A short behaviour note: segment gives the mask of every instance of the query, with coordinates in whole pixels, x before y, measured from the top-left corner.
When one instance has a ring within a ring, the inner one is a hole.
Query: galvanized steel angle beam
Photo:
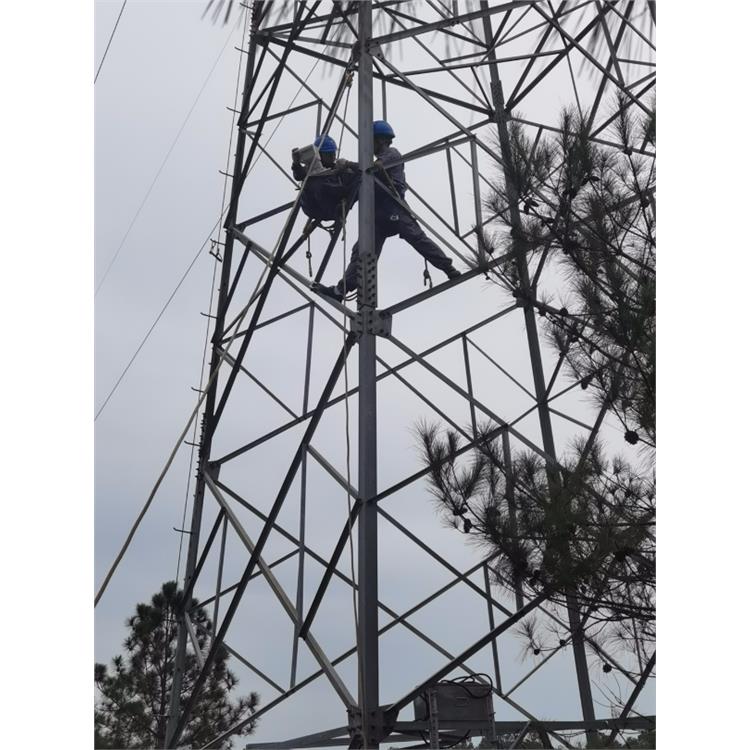
[[[238,584],[234,584],[224,588],[216,594],[198,603],[196,607],[203,607],[213,603],[236,590]],[[277,567],[298,554],[298,550],[293,550],[278,558],[269,564],[269,568]],[[251,575],[250,580],[253,580],[261,575],[258,570]],[[211,637],[215,637],[215,632],[213,632]]]
[[[280,510],[301,461],[305,448],[317,427],[322,411],[323,404],[327,401],[342,369],[347,355],[354,342],[350,334],[335,365],[307,428],[272,508],[267,521],[260,535],[221,625],[206,657],[206,663],[196,680],[187,703],[183,708],[169,743],[173,748],[179,740],[180,734],[189,718],[201,689],[215,658],[219,647],[236,612],[245,589],[267,540],[273,523]]]
[[[215,464],[222,464],[246,452],[296,426],[310,417],[312,412],[306,412],[293,420],[272,430],[264,435],[215,460]],[[503,317],[517,308],[515,304],[485,319],[423,351],[420,356],[424,357],[460,339],[462,335],[474,331]],[[386,369],[376,376],[378,382],[418,361],[417,357],[411,357],[393,367],[380,357],[376,360]],[[323,408],[327,409],[358,393],[358,386],[355,386],[345,393],[330,399]],[[340,326],[340,321],[330,318],[335,325]],[[460,283],[460,279],[446,284]],[[393,312],[391,307],[383,312]],[[428,295],[428,291],[422,294]]]
[[[299,626],[299,614],[280,583],[265,562],[260,552],[256,553],[257,547],[252,541],[234,512],[209,475],[206,480],[210,490],[223,509],[235,531],[252,556],[256,557],[258,566],[280,604],[295,625]],[[310,632],[305,635],[305,641],[336,692],[346,706],[354,705],[355,700],[346,687],[340,676],[336,673],[324,652]]]
[[[483,566],[486,561],[479,562],[463,574],[456,570],[446,561],[442,561],[457,576],[448,583],[437,590],[400,615],[382,602],[378,602],[378,607],[394,619],[379,629],[379,635],[382,635],[395,626],[400,624],[448,659],[455,660],[453,655],[417,628],[409,623],[407,618],[414,614],[458,583],[463,582],[468,584],[484,597],[485,593],[467,577]],[[266,516],[217,480],[215,486],[223,490],[262,519],[268,520]],[[356,589],[357,585],[344,574],[329,565],[329,569],[345,582]],[[298,542],[291,534],[274,522],[273,528],[294,543]],[[307,553],[320,564],[324,564],[325,560],[309,548],[302,545]],[[331,662],[333,666],[354,653],[355,649],[351,649]],[[472,674],[472,670],[460,660],[455,665],[468,674]],[[508,615],[512,613],[490,597],[489,601]],[[319,671],[309,678],[314,679],[325,673],[325,668]],[[495,689],[496,695],[506,700],[505,696]],[[306,631],[301,630],[299,637],[306,638]],[[291,689],[285,695],[291,694]]]
[[[507,100],[507,108],[509,111],[515,108],[521,100],[525,98],[550,72],[554,68],[568,56],[568,50],[563,50],[554,61],[549,64],[545,69],[541,71],[525,89],[519,92],[521,82],[518,83],[511,93]],[[572,41],[577,45],[600,23],[599,17],[594,17]],[[548,21],[554,20],[547,18]]]
[[[445,150],[450,175],[446,187],[446,205],[452,213],[448,222],[425,201],[439,221],[437,228],[429,227],[439,237],[444,229],[462,239],[493,220],[483,217],[479,203],[480,187],[491,184],[483,173],[477,153],[480,149],[489,162],[502,167],[504,160],[482,141],[482,130],[494,117],[503,125],[512,119],[537,129],[537,138],[544,131],[554,133],[554,125],[534,122],[511,115],[508,109],[522,99],[530,95],[564,57],[568,63],[572,49],[602,77],[593,117],[608,87],[623,91],[630,104],[648,110],[641,100],[653,85],[650,75],[633,82],[626,81],[625,64],[615,59],[626,34],[635,32],[635,28],[629,20],[630,6],[621,14],[616,2],[603,3],[590,0],[572,7],[562,2],[555,8],[550,4],[549,13],[537,2],[531,1],[502,3],[491,7],[485,4],[480,10],[456,15],[441,11],[435,4],[425,3],[439,18],[434,22],[421,20],[402,12],[398,3],[373,3],[373,10],[396,19],[396,24],[407,27],[374,37],[368,46],[369,52],[384,57],[379,62],[385,72],[372,71],[372,79],[381,81],[385,90],[392,85],[415,93],[455,130],[453,134],[416,149],[403,158],[404,162],[411,161],[431,153]],[[308,455],[312,456],[336,482],[356,497],[352,516],[361,517],[363,500],[357,497],[356,491],[310,442],[317,422],[326,409],[354,395],[361,396],[359,386],[350,387],[348,393],[332,398],[330,388],[327,395],[319,400],[315,409],[310,412],[307,401],[310,384],[310,358],[313,345],[312,330],[308,338],[304,396],[300,415],[274,393],[272,388],[255,375],[243,359],[255,330],[281,321],[306,308],[310,310],[310,324],[315,310],[319,313],[320,319],[333,324],[338,331],[345,327],[337,317],[340,312],[352,319],[355,315],[348,306],[319,300],[314,294],[308,294],[309,282],[287,262],[300,242],[296,242],[284,253],[293,231],[294,213],[299,207],[292,203],[259,214],[243,222],[237,222],[236,215],[227,221],[228,254],[225,258],[226,275],[219,319],[225,314],[239,287],[240,277],[246,272],[249,261],[256,258],[266,265],[273,264],[266,283],[252,303],[256,305],[248,328],[234,335],[242,340],[239,354],[231,357],[224,351],[227,341],[225,337],[232,326],[218,325],[215,351],[222,355],[231,368],[230,380],[224,388],[217,409],[211,404],[212,423],[209,427],[209,438],[204,447],[205,458],[213,469],[297,425],[309,420],[305,434],[290,468],[292,477],[298,469],[304,472]],[[260,116],[253,120],[252,127],[259,126],[244,136],[251,139],[249,153],[241,153],[233,189],[234,209],[256,153],[265,151],[276,167],[283,170],[279,155],[273,151],[273,143],[260,145],[260,138],[266,123],[279,120],[289,114],[303,113],[318,104],[319,114],[326,108],[326,124],[318,123],[318,131],[329,130],[333,122],[341,122],[334,102],[330,105],[294,68],[296,58],[322,60],[338,68],[351,64],[317,49],[325,45],[346,50],[350,45],[336,38],[333,43],[327,42],[330,32],[342,24],[343,15],[340,9],[318,15],[320,3],[308,4],[300,3],[297,9],[296,24],[279,24],[256,35],[255,44],[262,48],[259,65],[248,73],[251,84],[246,92],[247,99],[243,104],[244,122],[249,123],[249,113],[261,107]],[[510,436],[540,454],[555,470],[559,469],[554,452],[554,443],[548,434],[543,441],[543,449],[536,446],[511,425],[533,411],[559,414],[580,424],[586,423],[549,407],[549,403],[576,385],[566,387],[554,396],[551,391],[563,363],[558,359],[551,378],[535,377],[536,402],[531,409],[510,423],[504,421],[491,409],[480,402],[475,396],[472,367],[469,356],[468,344],[476,345],[468,333],[519,307],[516,303],[498,315],[490,316],[418,354],[399,338],[392,339],[395,346],[408,354],[405,361],[391,368],[373,349],[369,360],[372,367],[377,362],[386,369],[379,374],[372,373],[372,388],[391,374],[456,429],[460,428],[446,416],[440,404],[412,384],[403,369],[417,362],[438,377],[468,404],[472,424],[470,435],[463,428],[458,431],[469,439],[465,448],[470,451],[478,432],[476,411],[480,410],[497,423],[497,434],[503,436],[504,446],[509,451]],[[261,438],[231,451],[219,460],[210,455],[210,433],[222,415],[236,376],[240,371],[246,374],[293,419],[286,424],[279,426]],[[296,633],[294,650],[299,637],[305,638],[326,592],[327,581],[336,576],[362,592],[362,588],[338,570],[337,565],[346,542],[350,523],[347,519],[332,554],[326,557],[312,552],[310,541],[304,538],[305,524],[304,513],[301,509],[299,535],[288,535],[297,546],[297,550],[279,559],[292,559],[294,554],[299,555],[298,569],[297,602],[293,604],[288,596],[287,611],[294,611]],[[480,96],[474,93],[474,87],[463,83],[460,71],[470,71],[463,62],[452,66],[449,60],[439,60],[420,37],[428,32],[452,36],[453,41],[478,47],[477,56],[463,56],[464,61],[478,57],[477,63],[492,72],[497,67],[515,62],[528,61],[510,96],[508,106],[498,102],[498,85],[492,85],[493,105],[482,99],[483,89],[478,79]],[[463,101],[440,91],[417,86],[411,77],[427,71],[414,66],[400,71],[387,59],[389,45],[398,41],[416,44],[437,63],[428,69],[431,75],[445,74],[448,80],[458,81],[482,106],[475,106],[472,101]],[[278,560],[266,566],[260,551],[271,529],[281,529],[276,522],[276,513],[285,499],[290,473],[288,475],[270,513],[265,517],[263,531],[251,554],[250,563],[237,586],[226,591],[234,591],[233,601],[216,636],[216,643],[220,643],[247,581],[279,564]],[[457,192],[451,159],[451,150],[472,166],[473,200],[473,216],[476,227],[462,236],[459,218]],[[462,342],[467,389],[462,389],[424,360],[428,354],[458,340]],[[388,313],[392,315],[416,306],[447,290],[474,280],[483,272],[475,263],[465,260],[471,269],[458,280],[446,283],[377,312],[376,301],[368,300],[368,314]],[[274,253],[269,253],[243,232],[247,227],[258,224],[292,208],[292,214],[288,219],[279,246]],[[269,289],[282,281],[303,298],[304,303],[261,322],[260,318]],[[326,579],[318,589],[305,617],[302,612],[301,583],[305,555],[325,566]],[[389,517],[384,508],[378,506],[381,501],[418,480],[425,472],[418,472],[378,492],[376,481],[370,481],[370,488],[362,491],[372,505],[375,513],[388,523]],[[305,90],[314,97],[313,101],[298,105],[291,104],[286,110],[277,110],[279,83],[285,73],[300,84],[300,90]],[[610,58],[605,60],[585,47],[585,39],[608,15],[616,20],[617,32],[610,35],[609,26],[605,30],[606,52]],[[401,623],[442,653],[447,654],[432,638],[407,623],[406,617],[441,594],[442,589],[408,610],[384,628],[379,629],[375,639],[395,623]],[[275,706],[311,682],[313,677],[295,683],[296,674],[293,666],[290,690],[264,706],[257,715],[264,715]],[[344,728],[308,736],[303,746],[313,741],[336,743],[347,742]],[[527,39],[530,51],[518,55],[510,53],[500,60],[494,53],[502,44],[522,44]],[[494,610],[499,607],[506,610],[489,592],[480,590],[488,608],[490,632],[497,635],[499,626],[493,624]],[[276,67],[249,107],[252,91],[260,86],[263,62],[275,59]],[[569,32],[563,24],[576,17],[586,20],[593,10],[595,16],[583,31]],[[486,260],[488,269],[493,270],[509,259],[507,254],[500,258],[482,258],[484,247],[480,242],[474,250],[481,261]],[[481,19],[489,33],[483,41],[472,37],[473,29],[460,25]],[[232,260],[230,239],[237,239],[246,246],[238,266]],[[569,49],[561,51],[544,49],[552,34],[559,34]],[[332,237],[315,279],[320,280],[331,256],[336,240]],[[511,617],[517,617],[537,606],[542,610],[540,601],[522,606],[523,594],[517,590],[517,603],[520,611]],[[460,121],[467,112],[482,113],[481,123],[468,124]],[[527,80],[532,74],[537,63],[545,63],[549,57],[555,58],[527,85]],[[368,607],[384,608],[375,591],[369,593]],[[457,575],[443,589],[451,588],[460,581],[469,582],[467,575],[454,570]],[[529,28],[519,27],[525,19],[527,23],[532,14],[542,18],[540,23]],[[370,660],[368,670],[377,686],[377,657]],[[501,678],[498,654],[494,651],[492,666],[499,684]],[[212,489],[227,491],[210,473],[207,480]],[[498,28],[493,32],[490,19],[499,12],[504,14]],[[468,160],[456,147],[468,142],[472,157]],[[524,313],[527,325],[535,325],[533,311],[530,306]],[[555,726],[549,722],[530,722],[533,730]],[[363,14],[357,8],[346,11],[361,24]],[[341,659],[336,659],[327,663],[317,676],[331,670]],[[604,138],[595,137],[591,140],[607,147],[618,147]],[[459,108],[463,113],[457,117],[439,103]],[[366,336],[374,333],[372,325],[362,325],[361,335]],[[448,667],[458,667],[464,652],[457,660],[450,657]],[[536,266],[534,282],[538,282],[543,264]],[[219,591],[220,585],[217,581],[216,604],[226,592]],[[378,703],[370,698],[366,702],[371,712]],[[202,564],[198,564],[190,583],[201,573]],[[411,542],[420,541],[418,536],[406,530]],[[503,368],[477,346],[476,348],[496,366]],[[519,381],[514,380],[529,396],[533,393]],[[356,134],[348,123],[343,123],[347,133]],[[349,335],[347,347],[354,346],[353,334]],[[364,637],[372,647],[374,637],[370,634]],[[305,482],[303,482],[301,504],[304,505]],[[548,616],[555,620],[555,613],[546,609]],[[496,650],[496,642],[491,636],[489,642]],[[309,35],[323,32],[319,39]],[[343,364],[340,357],[334,371]],[[347,17],[346,22],[350,31],[353,27]],[[651,156],[647,149],[641,149],[641,153]],[[370,82],[368,96],[372,97],[372,86]],[[596,424],[589,437],[596,434]],[[588,721],[585,728],[590,729],[593,725]],[[456,32],[457,27],[469,35]],[[530,283],[527,267],[526,284]],[[522,254],[516,249],[520,263]],[[275,745],[290,746],[288,742]],[[203,551],[206,555],[210,542]],[[231,736],[232,730],[222,736]],[[261,566],[260,572],[252,569]],[[532,352],[532,359],[539,355]],[[282,47],[278,55],[275,50]],[[532,673],[539,671],[537,666]]]

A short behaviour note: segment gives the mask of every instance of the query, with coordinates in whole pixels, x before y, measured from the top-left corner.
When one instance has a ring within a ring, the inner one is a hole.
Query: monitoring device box
[[[488,708],[488,696],[491,692],[491,686],[486,683],[476,681],[455,683],[449,682],[439,683],[430,689],[435,690],[437,712],[440,723],[454,721],[470,721],[482,723],[489,721]],[[427,693],[417,697],[414,702],[415,721],[425,721],[430,719],[429,699]]]

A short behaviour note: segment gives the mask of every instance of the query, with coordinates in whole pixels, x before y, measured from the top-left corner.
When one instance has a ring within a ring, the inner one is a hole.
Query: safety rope
[[[339,145],[338,152],[340,156],[344,136],[346,120],[351,89],[351,87],[353,80],[353,71],[349,71],[345,74],[347,75],[346,88],[347,93],[346,94],[344,113],[342,119],[341,130],[338,143]]]
[[[355,643],[357,647],[358,658],[361,658],[359,634],[353,540],[353,526],[351,492],[351,449],[349,399],[348,358],[344,359],[344,395],[345,417],[347,501],[348,517],[348,534],[352,589],[352,600],[355,629]],[[341,205],[342,251],[342,273],[343,295],[346,300],[347,235],[346,227],[348,200],[342,198]],[[346,86],[347,90],[341,129],[338,145],[340,154],[342,148],[351,87],[354,74],[350,72]],[[347,325],[349,321],[344,313],[342,331],[345,342],[348,335]],[[358,673],[361,677],[362,670],[358,669]],[[362,688],[360,684],[360,694]]]
[[[308,265],[308,272],[309,278],[313,278],[312,260],[311,245],[310,232],[307,235],[307,244],[306,257]]]
[[[342,293],[344,301],[353,301],[356,297],[356,292],[351,293],[348,297],[346,294],[346,281],[345,277],[346,269],[346,224],[348,201],[342,200],[342,238],[344,250],[344,265],[342,279],[343,286]],[[353,78],[353,72],[348,72],[347,90],[339,142],[338,154],[341,155],[343,141],[345,130],[346,117],[348,109],[349,100]]]
[[[344,111],[338,144],[337,155],[341,153],[341,144],[343,140],[352,82],[353,80],[353,71],[348,67],[344,71],[343,78],[346,90],[346,95]],[[307,250],[305,255],[308,265],[308,277],[313,280],[311,241],[311,232],[307,234]],[[317,225],[333,236],[335,231],[337,222],[333,221],[330,225],[326,225],[320,220]],[[304,232],[307,232],[311,223],[308,219]],[[337,110],[340,101],[340,96],[335,104]],[[326,132],[319,134],[322,137],[329,134]],[[346,206],[346,201],[342,199],[342,204]]]

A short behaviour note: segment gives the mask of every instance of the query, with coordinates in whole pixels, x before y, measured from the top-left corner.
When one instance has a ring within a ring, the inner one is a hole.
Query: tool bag
[[[332,171],[321,174],[308,176],[301,199],[301,208],[309,218],[328,221],[340,219],[342,201],[346,203],[348,209],[356,202],[360,178],[359,172],[337,171]]]

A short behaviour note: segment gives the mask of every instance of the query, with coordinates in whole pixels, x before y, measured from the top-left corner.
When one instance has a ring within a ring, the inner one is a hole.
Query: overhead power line
[[[210,240],[211,235],[220,223],[226,211],[226,208],[220,217],[213,226],[207,237],[202,244],[181,277],[176,286],[170,295],[129,361],[102,404],[96,413],[94,420],[98,418],[117,389],[166,310],[178,291],[198,259],[201,253]]]
[[[127,0],[124,0],[114,26],[105,50],[95,75],[94,83],[95,85],[109,49],[123,12],[126,4],[127,4]]]
[[[131,222],[95,290],[95,296],[97,295],[119,255],[137,219],[145,205],[155,185],[191,116],[198,102],[234,33],[233,29],[228,36],[220,52],[205,79],[194,101],[182,123],[167,152]]]
[[[103,403],[96,413],[95,421],[104,409],[123,379],[163,315],[198,258],[201,252],[210,240],[211,235],[217,228],[228,209],[223,207],[226,196],[226,187],[227,181],[225,177],[224,194],[222,198],[222,212],[220,218],[213,226],[208,236],[201,246],[177,284],[126,366],[120,375]],[[320,61],[314,63],[303,82],[290,102],[288,108],[292,106],[301,92],[303,87],[314,71]],[[265,143],[265,148],[269,145],[273,137],[285,119],[286,113],[279,121]],[[251,165],[248,171],[248,177],[262,158],[262,152]],[[342,134],[340,140],[344,139]]]
[[[142,509],[131,528],[119,552],[108,571],[95,597],[94,604],[95,608],[108,586],[113,575],[120,563],[155,496],[193,422],[196,418],[212,384],[215,380],[235,340],[242,330],[242,324],[250,309],[258,299],[263,285],[280,249],[286,228],[286,224],[281,232],[271,253],[262,270],[248,301],[233,324],[234,330],[224,349],[214,369],[209,373],[209,377],[196,405],[189,417],[150,493]],[[308,180],[309,173],[302,184],[294,204],[298,204]],[[197,255],[185,273],[186,275],[197,258]],[[224,213],[230,209],[228,205]]]

